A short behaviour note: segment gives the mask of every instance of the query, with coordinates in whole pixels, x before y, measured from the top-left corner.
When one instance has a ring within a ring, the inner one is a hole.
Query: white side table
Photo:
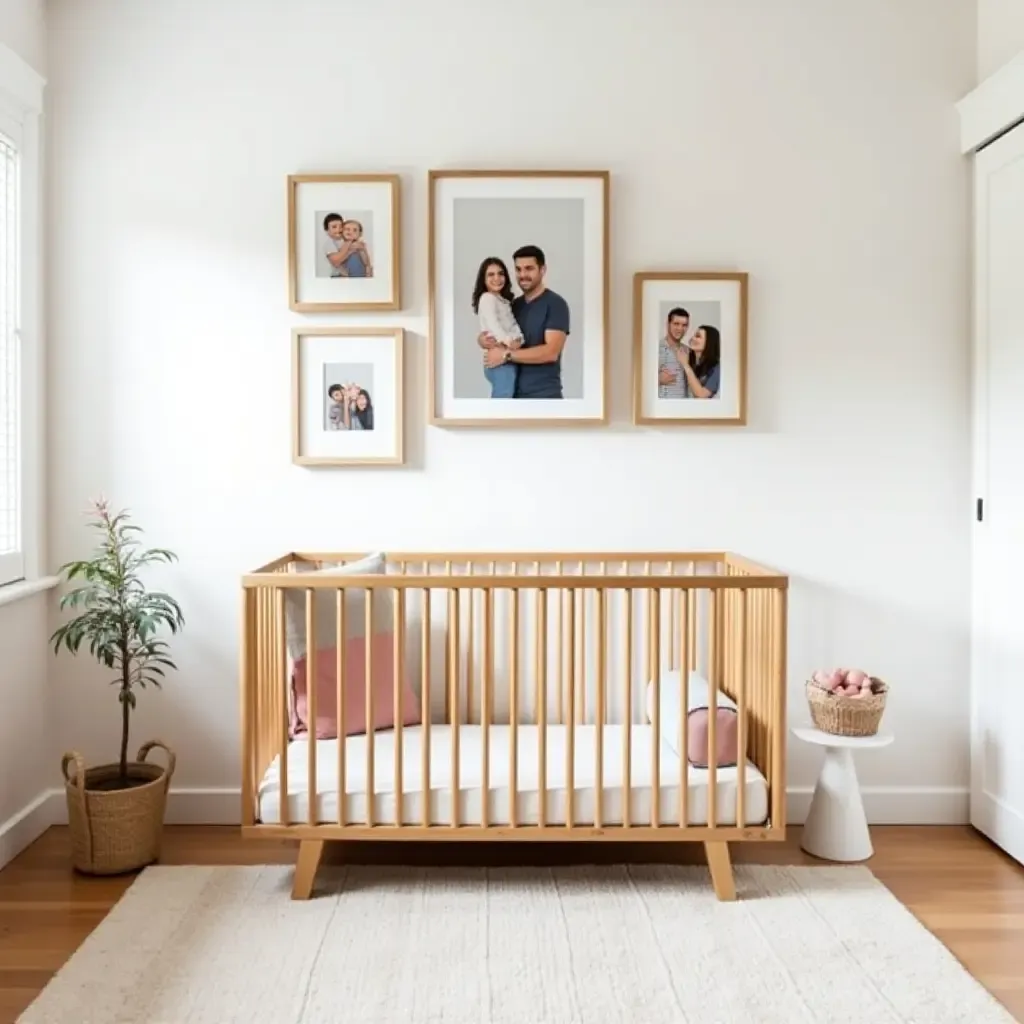
[[[894,736],[883,733],[866,737],[848,737],[829,734],[813,728],[793,728],[793,734],[806,742],[825,747],[824,757],[808,814],[803,827],[801,848],[814,856],[831,861],[854,862],[868,859],[874,853],[853,759],[854,751],[884,747],[892,743]]]

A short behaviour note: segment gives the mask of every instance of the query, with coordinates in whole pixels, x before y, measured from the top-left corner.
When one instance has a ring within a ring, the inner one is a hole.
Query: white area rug
[[[146,870],[23,1016],[20,1024],[293,1024],[499,1024],[891,1024],[1005,1024],[1014,1020],[864,867],[736,867],[739,901],[721,905],[713,896],[706,868],[653,866],[488,869],[324,868],[313,901],[290,901],[290,867],[153,867]]]

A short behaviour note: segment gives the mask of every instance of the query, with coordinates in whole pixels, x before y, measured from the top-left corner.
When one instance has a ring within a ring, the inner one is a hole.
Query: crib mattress
[[[396,824],[396,805],[403,825],[423,824],[422,750],[424,731],[420,725],[402,728],[402,780],[396,787],[394,758],[397,732],[391,730],[374,733],[373,823]],[[462,825],[483,825],[483,726],[459,725],[458,822]],[[517,726],[517,825],[539,825],[541,776],[539,755],[540,727],[533,725]],[[597,797],[596,780],[597,728],[593,725],[574,726],[573,822],[579,825],[594,824]],[[452,725],[430,725],[429,820],[434,825],[452,824]],[[632,825],[650,824],[653,800],[652,725],[635,724],[631,736],[629,811]],[[507,725],[490,725],[488,824],[510,825],[512,729]],[[570,727],[550,724],[546,728],[546,824],[565,825],[569,807],[566,762]],[[623,790],[623,725],[604,726],[602,823],[608,825],[622,824],[625,804]],[[345,739],[345,824],[367,824],[367,737],[359,734]],[[316,741],[316,822],[337,823],[339,810],[338,739]],[[304,737],[289,742],[287,764],[287,810],[291,823],[308,821],[310,798],[308,790],[308,739]],[[659,807],[661,824],[680,824],[680,760],[664,742],[659,744]],[[258,821],[269,825],[281,822],[281,769],[279,756],[272,761],[258,787]],[[768,817],[768,785],[762,773],[749,760],[745,767],[745,825],[763,825]],[[709,824],[708,770],[687,765],[687,824],[697,826]],[[736,825],[738,769],[722,767],[716,771],[716,822],[724,826]]]

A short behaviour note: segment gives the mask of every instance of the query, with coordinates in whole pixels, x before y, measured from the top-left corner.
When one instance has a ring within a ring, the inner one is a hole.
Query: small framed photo
[[[288,177],[289,308],[296,312],[398,310],[400,306],[400,177],[386,174],[301,174]]]
[[[633,419],[635,424],[744,425],[746,421],[747,374],[747,274],[742,272],[642,272],[634,275],[634,388]]]
[[[293,463],[308,466],[401,465],[404,458],[403,429],[403,360],[404,332],[402,328],[354,327],[310,327],[293,329],[293,370],[292,407]]]
[[[609,289],[609,173],[605,171],[504,171],[436,170],[429,172],[429,422],[438,426],[505,427],[601,424],[606,422]]]

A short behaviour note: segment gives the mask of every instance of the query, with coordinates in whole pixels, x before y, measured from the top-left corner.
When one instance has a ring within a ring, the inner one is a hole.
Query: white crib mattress
[[[396,790],[400,792],[401,824],[423,824],[422,726],[402,728],[402,786],[396,787],[394,756],[397,733],[391,730],[374,733],[373,821],[377,825],[396,824]],[[460,725],[459,734],[458,822],[462,825],[482,825],[483,789],[483,726]],[[430,725],[429,810],[431,825],[452,824],[452,725]],[[540,793],[539,726],[517,726],[517,824],[539,825]],[[650,825],[653,794],[652,725],[632,725],[629,806],[631,824]],[[574,743],[574,824],[589,825],[595,821],[597,729],[595,725],[576,725]],[[489,825],[510,825],[511,731],[509,725],[491,725],[490,730]],[[568,811],[566,760],[569,726],[547,725],[546,824],[566,824]],[[623,822],[623,725],[606,725],[603,731],[603,824],[615,825]],[[367,824],[367,737],[359,734],[345,741],[345,824]],[[338,739],[316,741],[316,820],[322,824],[339,821]],[[294,824],[308,821],[308,738],[290,741],[287,762],[288,820]],[[659,751],[659,807],[661,824],[680,824],[680,760],[663,741]],[[744,825],[762,825],[768,818],[768,785],[762,773],[749,760],[745,767]],[[273,759],[258,788],[258,821],[267,824],[281,823],[280,756]],[[687,823],[696,826],[708,824],[708,770],[687,766]],[[735,767],[716,770],[716,816],[718,825],[736,825],[738,772]]]

